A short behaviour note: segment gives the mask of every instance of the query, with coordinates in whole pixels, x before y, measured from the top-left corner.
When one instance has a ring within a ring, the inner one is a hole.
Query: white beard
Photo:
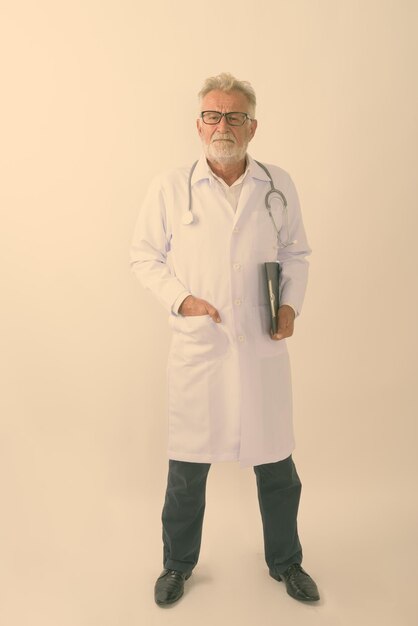
[[[224,140],[218,139],[208,144],[204,143],[203,144],[205,155],[209,160],[222,163],[233,163],[238,162],[244,158],[246,153],[247,145],[239,146],[234,142],[230,140]]]

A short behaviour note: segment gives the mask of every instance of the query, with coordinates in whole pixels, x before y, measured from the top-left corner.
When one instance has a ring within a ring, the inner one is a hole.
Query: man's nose
[[[226,116],[223,116],[217,125],[219,129],[224,131],[230,129],[230,127],[226,120]]]

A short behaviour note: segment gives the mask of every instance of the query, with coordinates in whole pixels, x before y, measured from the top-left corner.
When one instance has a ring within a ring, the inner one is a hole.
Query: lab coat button
[[[239,270],[241,267],[242,266],[238,263],[234,263],[233,267],[235,270]]]
[[[235,303],[237,306],[241,305],[242,301],[241,299],[235,299]]]
[[[242,342],[240,343],[244,342],[245,338],[244,335],[239,335],[238,338],[239,342]]]

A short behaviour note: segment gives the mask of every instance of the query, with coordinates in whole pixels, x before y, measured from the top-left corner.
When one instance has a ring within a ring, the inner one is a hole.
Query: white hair
[[[242,92],[248,100],[250,105],[252,115],[255,115],[256,99],[256,94],[251,84],[247,81],[242,81],[235,78],[232,74],[224,72],[216,76],[210,77],[205,80],[201,89],[198,94],[199,101],[200,103],[206,94],[213,90],[219,90],[227,92],[235,90]]]

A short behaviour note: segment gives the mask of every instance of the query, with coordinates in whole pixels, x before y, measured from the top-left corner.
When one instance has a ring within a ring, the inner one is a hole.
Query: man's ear
[[[257,120],[251,120],[251,124],[250,139],[251,140],[255,134],[257,127]]]
[[[198,117],[196,120],[196,122],[197,130],[200,137],[201,137],[202,132],[201,131],[201,121]]]

